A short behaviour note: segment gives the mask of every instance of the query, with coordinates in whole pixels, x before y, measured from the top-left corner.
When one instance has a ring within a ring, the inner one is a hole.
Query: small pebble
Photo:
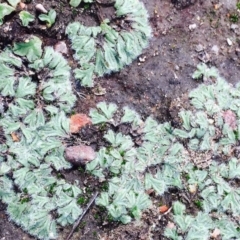
[[[231,25],[230,29],[235,30],[239,28],[240,27],[236,24],[231,24]]]
[[[210,119],[208,120],[209,124],[213,124],[214,122],[214,120],[212,119]]]
[[[92,147],[83,145],[84,144],[82,144],[75,146],[67,147],[65,151],[65,156],[66,160],[76,166],[84,165],[89,162],[95,159],[96,158],[96,154]]]
[[[19,5],[22,10],[26,7],[26,4],[22,2],[20,2]]]
[[[198,44],[195,49],[196,52],[200,52],[204,50],[204,48],[202,44]]]
[[[227,37],[227,42],[229,46],[232,46],[233,42],[228,38]]]
[[[161,32],[163,33],[161,34],[166,35],[167,33],[167,31],[165,30]]]
[[[35,7],[39,12],[44,13],[48,13],[48,12],[44,7],[42,4],[37,4]]]
[[[197,27],[197,25],[196,24],[193,24],[189,25],[189,30],[192,31],[196,29]]]
[[[175,70],[178,71],[180,70],[178,69],[180,69],[178,65],[175,65]]]
[[[195,184],[191,184],[193,185],[189,185],[189,191],[190,193],[195,194],[197,191],[197,185]]]
[[[144,57],[139,57],[139,62],[145,62],[146,60],[146,56],[142,56]]]
[[[175,224],[174,223],[169,221],[166,227],[166,228],[173,229],[175,228]]]
[[[63,41],[61,41],[57,43],[54,47],[55,51],[60,52],[58,53],[68,54],[68,50],[65,42]]]
[[[214,52],[217,56],[219,53],[219,47],[216,45],[214,45],[211,50],[213,51],[211,52]]]

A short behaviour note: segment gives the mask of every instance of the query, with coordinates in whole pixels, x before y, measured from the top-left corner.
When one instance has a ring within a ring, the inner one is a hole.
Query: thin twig
[[[86,95],[82,93],[79,93],[75,88],[73,89],[76,94],[77,94],[79,98],[86,99]]]
[[[97,191],[92,197],[89,202],[85,209],[81,215],[78,219],[73,226],[73,227],[69,235],[68,234],[67,240],[71,240],[70,239],[72,236],[74,232],[80,223],[82,219],[95,200],[99,193]]]
[[[101,24],[104,20],[103,15],[102,17],[102,12],[98,2],[96,2],[95,9],[96,7],[96,12],[98,19],[100,23]]]

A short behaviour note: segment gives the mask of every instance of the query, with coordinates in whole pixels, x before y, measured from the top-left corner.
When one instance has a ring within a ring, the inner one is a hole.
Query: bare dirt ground
[[[224,77],[233,84],[238,83],[240,46],[239,38],[240,32],[239,22],[233,23],[231,19],[232,14],[238,15],[236,7],[237,0],[143,0],[150,16],[150,20],[153,30],[153,36],[148,47],[141,56],[146,61],[135,60],[133,64],[127,67],[120,72],[109,75],[97,80],[94,89],[87,89],[75,86],[86,98],[79,98],[75,111],[88,114],[90,108],[95,106],[99,101],[115,102],[121,107],[127,105],[131,106],[144,117],[152,115],[161,122],[166,121],[172,121],[176,113],[170,110],[171,102],[200,84],[190,78],[198,63],[204,62],[211,66],[216,66]],[[95,239],[110,240],[165,239],[162,234],[167,221],[167,215],[160,216],[157,206],[161,203],[170,205],[173,200],[181,198],[184,203],[184,193],[175,192],[173,191],[160,198],[153,196],[155,205],[148,211],[144,213],[141,221],[125,226],[107,222],[105,213],[98,208],[93,206],[84,218],[72,239],[91,240]],[[7,21],[0,29],[0,47],[2,48],[16,40],[20,40],[31,33],[40,36],[46,45],[54,45],[60,40],[67,41],[64,31],[64,25],[74,20],[79,20],[90,26],[95,22],[94,11],[86,10],[83,14],[79,10],[73,13],[64,0],[63,7],[56,1],[40,1],[47,8],[54,8],[58,12],[58,19],[52,30],[46,30],[38,23],[27,29],[21,28],[15,15],[10,16]],[[0,240],[8,240],[33,239],[10,221],[5,213],[5,206],[0,204]],[[73,169],[63,174],[67,180],[80,179],[89,195],[97,189],[105,186],[95,186],[93,179],[85,174],[83,169]],[[79,136],[93,144],[97,141],[99,136],[94,129],[84,129]],[[68,227],[60,230],[60,239],[65,239],[72,227]],[[28,11],[35,11],[34,6],[39,2],[35,0],[28,4]],[[103,10],[103,15],[109,15],[108,10]],[[194,205],[189,207],[194,211]],[[69,62],[72,60],[69,54]]]

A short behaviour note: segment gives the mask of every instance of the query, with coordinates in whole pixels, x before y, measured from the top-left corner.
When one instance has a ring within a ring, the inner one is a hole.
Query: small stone
[[[188,186],[189,190],[190,193],[195,194],[197,191],[197,185],[195,184],[190,185]]]
[[[232,46],[233,42],[228,38],[227,37],[227,42],[229,46]]]
[[[170,229],[171,229],[175,228],[175,224],[174,223],[169,221],[166,227]]]
[[[219,47],[216,45],[214,45],[211,50],[211,51],[217,55],[219,54]]]
[[[82,144],[80,145],[68,147],[65,150],[65,156],[66,160],[76,166],[84,165],[89,162],[95,159],[96,158],[96,154],[92,147],[83,145]]]
[[[142,63],[146,61],[146,56],[142,56],[144,57],[139,57],[139,62],[143,62]]]
[[[166,35],[167,34],[167,30],[165,30],[161,32],[163,33],[161,34]]]
[[[204,48],[202,44],[198,44],[195,49],[196,52],[200,52],[204,50]]]
[[[180,70],[178,69],[180,69],[178,65],[175,65],[175,70],[178,71]]]
[[[22,11],[26,6],[26,4],[22,2],[21,3],[20,1],[19,6]]]
[[[57,43],[54,47],[55,51],[60,52],[58,53],[68,54],[68,50],[65,42],[63,41],[61,41]]]
[[[208,121],[210,125],[211,123],[211,126],[214,122],[214,120],[213,119],[209,119]]]
[[[236,24],[231,24],[230,28],[233,30],[235,30],[239,28],[240,27]]]
[[[70,119],[70,132],[73,133],[78,133],[82,127],[86,126],[87,124],[91,124],[91,120],[87,115],[83,114],[74,114],[76,115],[72,115]]]
[[[189,30],[192,31],[196,29],[197,28],[197,24],[193,23],[195,24],[190,24],[189,26]]]
[[[221,8],[222,4],[215,4],[214,7],[215,10],[217,10]]]
[[[39,12],[44,13],[48,13],[48,12],[44,7],[42,4],[37,4],[35,7]]]

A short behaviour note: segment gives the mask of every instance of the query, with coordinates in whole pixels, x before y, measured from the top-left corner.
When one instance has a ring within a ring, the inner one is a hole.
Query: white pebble
[[[48,13],[48,11],[46,10],[42,4],[37,4],[35,7],[38,11],[44,13]]]
[[[229,46],[232,46],[233,42],[228,38],[227,37],[227,42]]]
[[[193,24],[189,25],[190,32],[191,31],[192,31],[196,29],[197,28],[197,24]]]
[[[211,52],[214,52],[217,56],[219,53],[219,47],[216,45],[214,45],[211,50],[213,51]]]

